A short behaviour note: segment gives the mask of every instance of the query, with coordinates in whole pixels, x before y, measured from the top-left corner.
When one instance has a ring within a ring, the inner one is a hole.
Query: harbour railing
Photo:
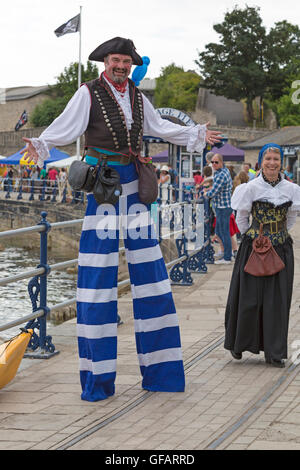
[[[189,286],[193,284],[193,274],[206,274],[208,264],[214,263],[214,250],[210,242],[211,226],[211,213],[210,202],[192,191],[181,191],[180,201],[175,201],[174,188],[168,188],[168,199],[163,202],[159,198],[157,203],[151,204],[151,215],[152,223],[155,228],[155,233],[160,243],[167,239],[174,240],[177,250],[177,258],[166,262],[171,284],[182,286]],[[63,270],[69,267],[78,265],[78,258],[48,265],[48,235],[50,230],[62,229],[82,225],[84,219],[77,219],[54,223],[50,223],[47,219],[47,211],[42,211],[41,219],[38,225],[0,232],[0,239],[18,236],[28,236],[36,233],[40,233],[40,258],[38,266],[34,269],[17,274],[0,278],[0,286],[4,286],[23,279],[30,279],[28,283],[28,292],[32,306],[32,312],[26,315],[5,324],[0,325],[0,332],[21,325],[34,330],[26,352],[25,357],[40,358],[46,359],[58,353],[52,341],[52,337],[47,334],[47,318],[50,312],[57,311],[76,303],[76,295],[72,298],[51,306],[47,304],[47,285],[49,276],[53,270]],[[118,288],[130,284],[130,278],[118,282]],[[125,247],[120,247],[120,251],[124,251]]]
[[[84,204],[86,201],[86,193],[82,191],[73,191],[67,181],[40,179],[0,177],[0,193],[4,199],[12,199],[19,201],[44,201],[48,203],[75,204]],[[167,203],[171,203],[183,199],[200,196],[200,191],[193,188],[186,189],[184,185],[180,190],[177,186],[170,185],[164,186],[158,185],[159,200]]]

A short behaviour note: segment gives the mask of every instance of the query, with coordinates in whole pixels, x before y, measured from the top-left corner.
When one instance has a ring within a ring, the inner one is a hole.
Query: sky
[[[259,0],[246,2],[237,0],[107,0],[52,0],[48,1],[36,0],[0,0],[1,11],[0,18],[0,88],[54,84],[58,75],[72,62],[78,61],[79,51],[79,33],[68,34],[58,38],[54,33],[55,29],[79,13],[82,5],[82,63],[86,64],[89,54],[101,43],[116,36],[131,38],[134,42],[138,53],[149,57],[151,62],[148,68],[147,77],[154,78],[160,75],[162,68],[172,63],[185,69],[200,71],[194,61],[198,58],[198,51],[203,51],[209,42],[218,42],[218,36],[212,26],[223,21],[225,13],[232,10],[235,5],[244,9],[246,5],[260,7],[260,15],[267,30],[277,22],[285,19],[291,23],[300,25],[300,0]],[[103,69],[103,63],[97,63],[100,73]]]

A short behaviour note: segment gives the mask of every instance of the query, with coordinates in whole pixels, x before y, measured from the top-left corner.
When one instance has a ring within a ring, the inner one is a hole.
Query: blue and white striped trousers
[[[82,392],[81,399],[89,401],[102,400],[114,394],[115,386],[117,351],[117,287],[120,215],[122,222],[124,243],[132,290],[135,332],[137,352],[142,378],[142,388],[152,391],[183,392],[185,383],[178,321],[166,268],[157,239],[154,235],[150,217],[150,206],[141,205],[138,195],[138,182],[135,166],[131,164],[126,166],[114,165],[120,175],[123,193],[117,206],[102,205],[98,206],[92,194],[88,194],[88,203],[83,225],[80,243],[78,267],[77,313],[78,343]],[[142,208],[144,212],[137,216],[137,212]]]

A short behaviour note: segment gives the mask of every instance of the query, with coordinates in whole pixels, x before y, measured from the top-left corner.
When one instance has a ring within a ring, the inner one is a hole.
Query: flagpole
[[[80,6],[80,10],[79,27],[79,52],[78,71],[78,88],[80,88],[81,82],[81,42],[82,22],[82,6]],[[79,161],[80,157],[80,137],[77,138],[76,147],[76,152],[77,158]]]

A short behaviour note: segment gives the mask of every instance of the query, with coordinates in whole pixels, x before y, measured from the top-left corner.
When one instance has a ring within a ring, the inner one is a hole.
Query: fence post
[[[39,195],[39,200],[41,201],[45,201],[45,195],[47,182],[46,179],[43,179],[42,187],[40,197]]]
[[[184,221],[184,210],[182,205],[183,214],[182,215],[182,238],[176,238],[176,245],[178,252],[178,256],[180,259],[184,254],[187,258],[171,267],[170,274],[171,285],[176,285],[189,286],[193,284],[193,280],[190,273],[188,269],[188,262],[187,239],[184,230],[185,226]]]
[[[40,233],[40,263],[37,268],[44,267],[45,269],[45,273],[30,280],[28,284],[28,289],[32,304],[33,312],[37,310],[44,310],[44,315],[36,319],[29,322],[26,326],[26,328],[35,328],[39,329],[39,338],[34,331],[34,333],[27,348],[33,352],[27,351],[24,357],[41,358],[46,359],[59,352],[55,350],[55,347],[52,342],[52,337],[46,334],[47,332],[47,316],[49,312],[49,308],[47,306],[47,277],[50,271],[50,268],[48,264],[48,256],[47,252],[48,248],[48,233],[51,228],[50,223],[46,220],[47,212],[41,212],[42,219],[38,225],[45,225],[45,230]],[[37,306],[38,296],[39,298],[39,307]]]
[[[200,240],[202,247],[198,252],[188,258],[188,268],[191,272],[196,273],[205,274],[207,273],[206,258],[206,246],[205,241],[206,243],[205,234],[205,211],[203,210],[204,203],[203,198],[201,201],[198,199],[194,203],[195,209],[193,213],[193,223],[196,228],[196,233],[195,240],[197,243],[197,237],[199,237],[199,226],[201,219],[204,227],[204,238],[202,235]],[[200,207],[203,208],[200,212]]]
[[[213,247],[211,243],[211,223],[212,211],[210,205],[210,199],[206,198],[202,196],[204,200],[204,241],[206,242],[205,251],[205,260],[206,264],[214,264],[214,254],[215,252]]]
[[[62,203],[66,203],[67,190],[67,186],[66,183],[63,190],[63,194],[62,198],[60,202]]]
[[[21,176],[20,180],[19,191],[17,198],[17,200],[19,200],[23,199],[23,194],[22,196],[23,188],[23,180]]]
[[[55,180],[55,184],[52,192],[52,197],[51,202],[56,202],[57,188],[57,180]]]
[[[29,202],[30,201],[34,200],[34,180],[31,180],[31,193],[29,198]]]

